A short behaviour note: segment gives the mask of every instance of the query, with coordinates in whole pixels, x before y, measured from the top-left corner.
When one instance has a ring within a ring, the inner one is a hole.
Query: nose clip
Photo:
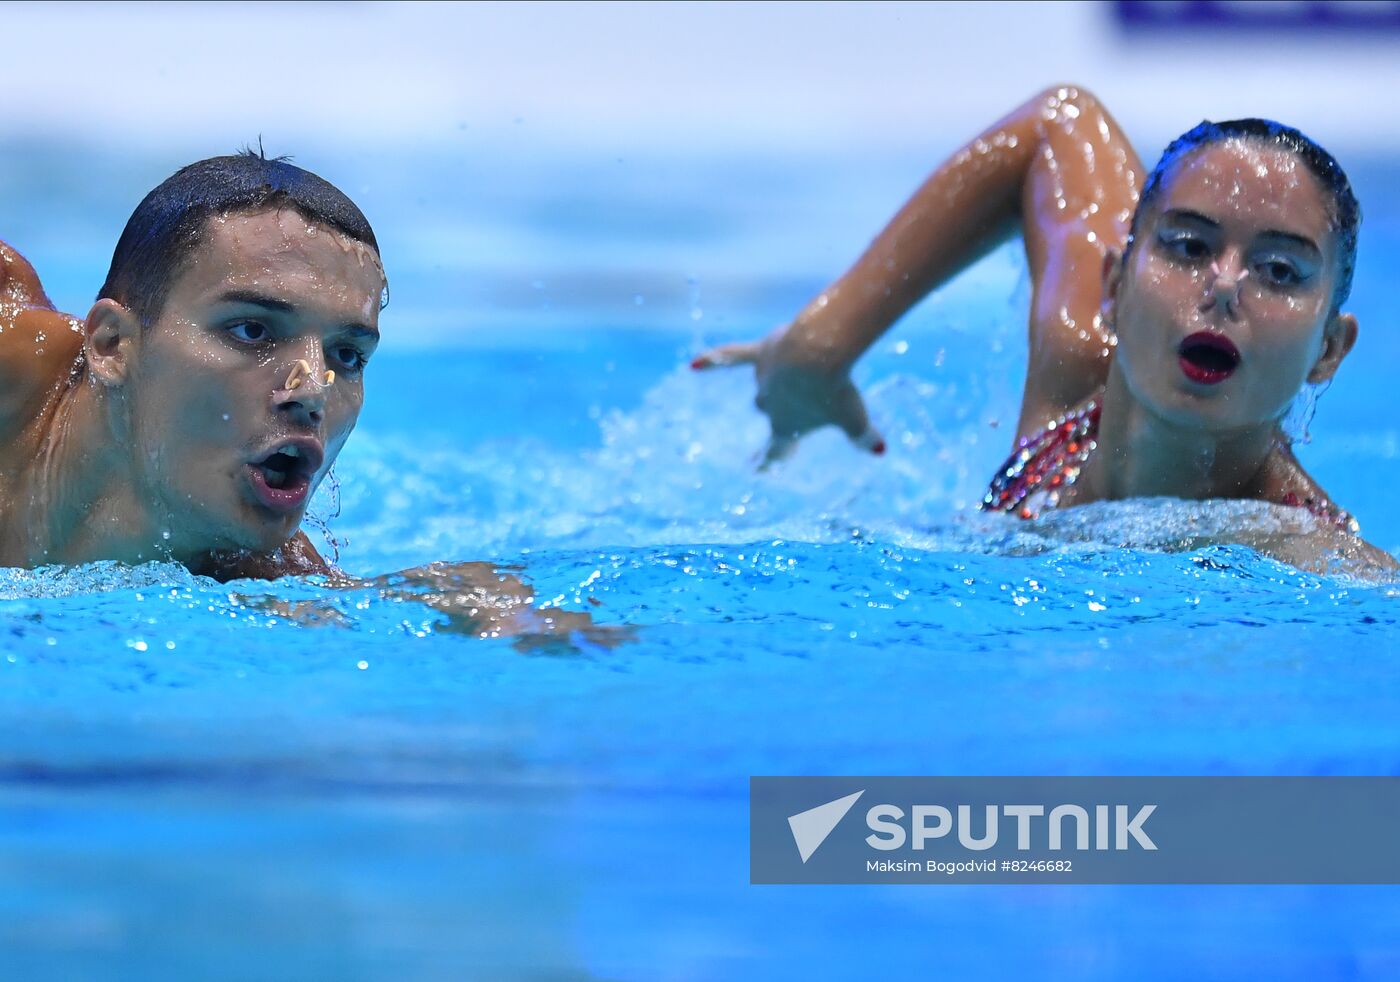
[[[304,359],[298,359],[293,366],[283,385],[284,391],[292,391],[298,388],[306,379],[311,377],[312,371],[310,364]],[[333,370],[327,370],[322,381],[323,387],[328,387],[335,382],[335,374]]]
[[[1212,262],[1210,269],[1213,279],[1209,286],[1205,302],[1202,309],[1209,309],[1217,303],[1221,303],[1227,314],[1235,314],[1238,310],[1243,282],[1249,275],[1249,270],[1243,270],[1237,278],[1231,278],[1223,274],[1217,262]]]

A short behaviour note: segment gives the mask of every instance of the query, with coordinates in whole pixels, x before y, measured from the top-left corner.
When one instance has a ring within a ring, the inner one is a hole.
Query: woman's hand
[[[779,329],[760,342],[726,344],[706,351],[690,364],[696,370],[743,365],[754,365],[757,387],[755,406],[770,418],[771,436],[762,458],[761,469],[791,454],[802,435],[826,425],[838,426],[856,445],[877,455],[885,453],[885,441],[871,424],[862,397],[850,378],[849,367],[835,362],[820,347],[804,339],[794,325]]]

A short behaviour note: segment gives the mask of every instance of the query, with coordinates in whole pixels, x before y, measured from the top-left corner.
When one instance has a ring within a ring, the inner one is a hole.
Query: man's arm
[[[33,267],[8,244],[0,242],[0,441],[22,429],[37,413],[57,383],[67,379],[82,349],[83,338],[81,321],[55,310]]]
[[[283,576],[321,576],[334,589],[375,589],[382,597],[419,603],[448,616],[449,629],[481,637],[514,637],[522,650],[547,649],[567,642],[575,631],[594,644],[611,647],[631,638],[631,629],[595,624],[587,612],[535,606],[535,592],[512,571],[486,562],[436,563],[366,579],[347,575],[324,560],[301,530],[280,549],[272,554],[229,553],[212,555],[191,570],[224,582],[236,579],[274,580]],[[342,619],[337,611],[324,610],[306,602],[292,604],[277,598],[265,598],[263,606],[271,605],[278,614],[307,623],[337,623]]]

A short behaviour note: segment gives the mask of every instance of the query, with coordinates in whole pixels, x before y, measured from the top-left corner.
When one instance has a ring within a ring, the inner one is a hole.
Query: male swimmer
[[[1360,211],[1345,174],[1332,156],[1298,131],[1259,119],[1200,125],[1174,142],[1145,181],[1140,160],[1105,107],[1083,89],[1056,87],[1035,97],[966,145],[934,172],[852,267],[787,324],[760,342],[721,346],[696,358],[694,368],[752,363],[757,371],[758,405],[772,423],[768,461],[790,453],[802,434],[830,423],[875,454],[885,449],[848,374],[855,361],[913,304],[1017,232],[1023,235],[1033,286],[1029,325],[1030,358],[1013,455],[998,471],[982,507],[1032,518],[1051,508],[1143,496],[1250,499],[1306,509],[1319,519],[1302,533],[1240,532],[1231,538],[1303,568],[1396,569],[1395,559],[1356,536],[1356,525],[1300,466],[1280,423],[1303,386],[1329,382],[1357,339],[1357,320],[1341,310],[1350,292]]]
[[[299,528],[308,502],[355,426],[364,399],[365,369],[380,339],[378,317],[386,284],[375,235],[360,209],[329,182],[288,162],[249,152],[199,161],[180,170],[144,197],[125,227],[98,298],[84,320],[56,311],[29,262],[0,243],[0,460],[0,566],[172,560],[217,579],[318,573],[343,586],[354,582],[329,567]],[[392,584],[426,587],[414,596],[480,633],[558,633],[592,626],[587,614],[533,608],[524,584],[483,564],[435,564],[394,576]]]

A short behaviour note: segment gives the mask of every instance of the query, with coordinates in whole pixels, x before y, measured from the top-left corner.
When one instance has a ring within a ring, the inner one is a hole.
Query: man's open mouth
[[[1178,348],[1179,363],[1184,374],[1194,382],[1210,385],[1219,383],[1230,377],[1239,366],[1241,358],[1238,348],[1224,335],[1212,332],[1197,332],[1187,337]]]
[[[282,444],[272,451],[249,465],[252,486],[256,496],[265,506],[278,511],[294,511],[305,503],[310,491],[312,480],[322,461],[322,451],[314,441],[297,441]]]

